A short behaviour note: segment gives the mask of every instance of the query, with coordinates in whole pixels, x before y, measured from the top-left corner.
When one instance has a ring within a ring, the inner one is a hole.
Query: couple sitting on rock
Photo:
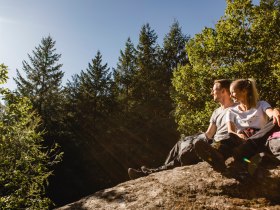
[[[248,171],[252,176],[264,160],[268,159],[277,165],[280,164],[280,110],[274,109],[265,101],[259,101],[258,93],[256,88],[255,81],[251,79],[240,79],[232,82],[226,79],[215,80],[211,94],[215,102],[219,103],[220,107],[214,110],[210,119],[210,124],[206,132],[186,137],[176,143],[170,152],[164,164],[157,168],[148,168],[143,166],[139,169],[128,168],[128,174],[131,180],[148,175],[152,173],[180,166],[195,164],[203,160],[207,162],[212,166],[214,170],[221,172],[227,171],[229,166],[225,163],[228,158],[233,157],[234,162],[242,163],[246,162],[248,165]]]

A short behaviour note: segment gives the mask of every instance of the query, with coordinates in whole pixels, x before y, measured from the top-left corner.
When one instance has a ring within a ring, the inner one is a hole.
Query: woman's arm
[[[240,137],[242,139],[246,139],[247,138],[246,135],[245,135],[241,133],[237,133],[236,131],[236,127],[234,123],[233,122],[229,122],[227,123],[228,127],[228,131],[229,133],[233,133]]]
[[[269,109],[265,109],[267,110],[265,111],[269,118],[273,118],[273,122],[274,124],[278,124],[279,127],[280,125],[280,110],[277,108],[271,109],[273,108],[267,108]]]
[[[227,124],[228,128],[228,132],[231,133],[236,133],[236,127],[234,123],[232,122],[228,122]]]

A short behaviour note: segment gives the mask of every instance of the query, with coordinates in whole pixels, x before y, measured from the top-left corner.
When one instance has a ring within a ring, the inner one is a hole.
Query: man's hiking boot
[[[132,179],[135,179],[149,175],[149,174],[144,172],[141,170],[130,168],[129,167],[128,172],[129,177],[132,181]]]
[[[166,167],[163,166],[158,168],[147,168],[146,166],[142,166],[141,169],[137,169],[129,168],[128,170],[128,174],[130,178],[130,179],[134,179],[149,175],[150,174],[161,171],[166,170]]]
[[[214,148],[206,142],[204,141],[199,141],[195,143],[195,150],[198,156],[203,160],[207,162],[212,166],[214,170],[221,172],[225,171],[226,169],[225,161],[222,155]]]
[[[149,174],[161,171],[168,169],[167,168],[163,166],[158,168],[147,168],[146,166],[142,166],[141,169],[143,172]]]

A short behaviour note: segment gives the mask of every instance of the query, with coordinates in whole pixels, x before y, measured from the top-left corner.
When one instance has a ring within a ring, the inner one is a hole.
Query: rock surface
[[[240,210],[269,209],[273,210],[280,209],[280,167],[268,170],[267,173],[260,178],[240,174],[234,178],[230,175],[223,175],[215,171],[206,162],[202,162],[195,165],[175,168],[175,169],[156,173],[138,179],[125,182],[111,188],[99,191],[78,201],[59,208],[56,210],[71,210],[78,209],[87,210],[85,209],[93,210],[98,209],[102,210],[121,209],[125,210],[150,209],[164,209],[168,210],[191,209],[228,209]]]

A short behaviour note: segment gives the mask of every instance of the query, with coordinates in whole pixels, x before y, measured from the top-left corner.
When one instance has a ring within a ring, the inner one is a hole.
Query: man
[[[235,105],[232,101],[230,97],[230,93],[229,89],[230,87],[231,81],[226,79],[219,80],[215,80],[211,94],[213,97],[214,101],[220,104],[220,107],[215,110],[212,114],[210,121],[210,125],[205,133],[199,134],[193,136],[189,136],[177,142],[172,149],[169,154],[164,164],[160,167],[151,169],[144,166],[141,167],[141,169],[128,168],[128,174],[131,179],[135,179],[144,176],[146,176],[152,173],[164,170],[171,169],[175,167],[194,164],[200,161],[200,160],[196,154],[193,146],[196,142],[200,141],[204,141],[209,143],[213,140],[216,141],[220,141],[228,136],[227,127],[225,121],[225,115],[228,108]]]

